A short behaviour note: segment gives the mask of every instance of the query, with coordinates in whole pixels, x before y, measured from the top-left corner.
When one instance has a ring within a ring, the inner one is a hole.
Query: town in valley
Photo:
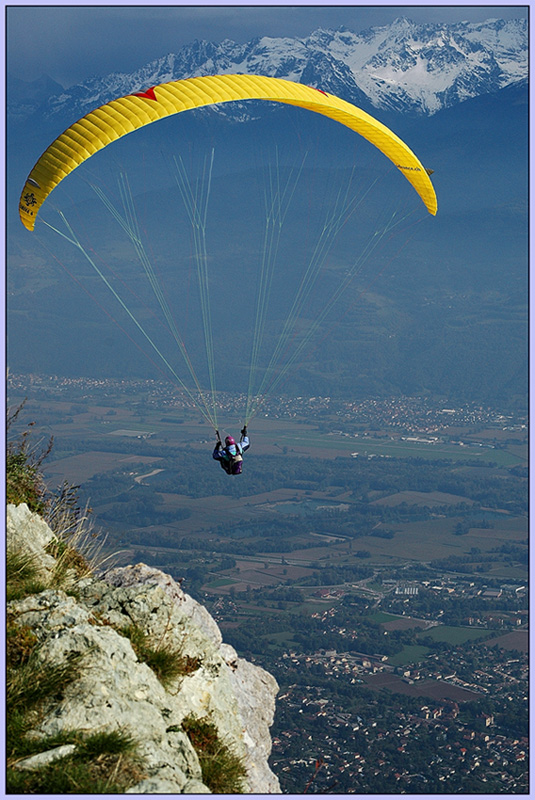
[[[272,738],[271,764],[285,793],[523,794],[528,792],[528,643],[529,639],[527,467],[528,428],[526,411],[419,397],[363,398],[350,402],[327,397],[271,398],[250,426],[251,444],[240,480],[228,481],[210,455],[216,437],[192,405],[159,382],[10,374],[7,384],[10,411],[24,404],[8,436],[22,435],[29,424],[39,447],[54,442],[43,467],[50,490],[68,483],[79,487],[80,502],[91,507],[93,522],[106,552],[119,563],[144,562],[164,570],[210,609],[229,644],[274,675],[280,686]],[[232,431],[239,432],[240,398],[220,395],[218,413]]]

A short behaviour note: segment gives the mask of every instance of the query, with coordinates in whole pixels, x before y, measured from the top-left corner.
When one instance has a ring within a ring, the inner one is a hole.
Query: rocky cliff
[[[280,793],[278,780],[268,767],[271,742],[269,730],[274,714],[277,683],[269,673],[239,657],[231,646],[224,643],[218,626],[204,607],[186,594],[170,576],[143,564],[112,569],[97,575],[74,579],[70,587],[62,588],[45,579],[55,571],[55,558],[50,553],[54,535],[43,519],[24,504],[7,506],[7,549],[36,557],[47,588],[9,602],[9,614],[18,626],[26,626],[38,640],[40,657],[48,664],[62,663],[76,655],[81,655],[83,667],[78,677],[68,685],[60,698],[50,698],[42,712],[33,734],[48,738],[65,731],[75,730],[87,733],[126,729],[136,741],[143,777],[127,789],[127,793],[211,793],[203,779],[199,757],[183,724],[187,718],[206,719],[217,729],[217,738],[228,746],[245,767],[243,790],[249,793]],[[141,630],[149,641],[180,654],[185,669],[170,682],[162,682],[148,664],[137,656],[132,640],[124,631]],[[32,769],[66,755],[76,746],[69,744],[19,761],[18,768]]]

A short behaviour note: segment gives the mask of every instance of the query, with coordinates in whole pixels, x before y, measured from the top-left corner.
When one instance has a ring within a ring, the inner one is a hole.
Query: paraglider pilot
[[[225,441],[225,446],[223,447],[219,431],[216,430],[217,442],[212,454],[214,459],[218,461],[227,474],[232,475],[241,474],[242,468],[242,454],[251,446],[247,434],[247,426],[242,427],[240,440],[237,444],[232,436],[226,436]]]

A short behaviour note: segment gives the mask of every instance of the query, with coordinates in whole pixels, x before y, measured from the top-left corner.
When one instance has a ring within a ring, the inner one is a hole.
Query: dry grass
[[[244,780],[246,776],[246,769],[242,758],[227,744],[219,738],[217,727],[207,718],[200,719],[192,715],[183,720],[182,726],[189,737],[198,756],[201,768],[203,781],[213,794],[227,794],[244,793],[245,789]]]
[[[10,438],[10,433],[24,407],[25,401],[12,412],[7,410],[6,429],[8,437],[6,452],[6,502],[15,504],[26,503],[31,510],[41,513],[46,510],[46,490],[41,471],[41,465],[52,449],[53,439],[49,440],[46,446],[42,447],[40,442],[35,445],[30,444],[32,430],[35,423],[28,424],[25,430],[18,437]]]

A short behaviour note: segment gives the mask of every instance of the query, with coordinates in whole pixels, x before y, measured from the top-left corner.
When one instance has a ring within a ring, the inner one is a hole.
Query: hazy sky
[[[371,26],[387,24],[402,15],[418,22],[483,21],[490,18],[526,18],[527,5],[443,5],[335,5],[226,5],[221,4],[171,5],[126,5],[98,6],[86,2],[84,6],[31,4],[7,4],[6,26],[7,62],[8,73],[24,80],[34,80],[44,73],[66,87],[91,77],[105,75],[113,71],[130,72],[197,39],[203,39],[217,42],[227,38],[237,42],[245,42],[256,36],[306,36],[319,27],[336,28],[342,25],[357,32]]]

